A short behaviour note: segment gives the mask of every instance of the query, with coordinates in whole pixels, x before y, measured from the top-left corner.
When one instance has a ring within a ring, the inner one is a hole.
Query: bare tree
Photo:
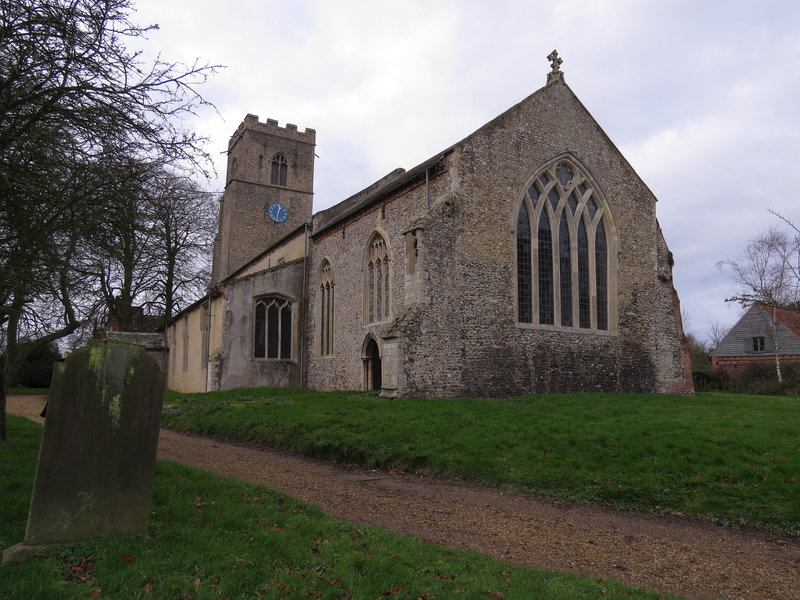
[[[785,268],[795,283],[795,288],[800,287],[800,229],[790,220],[775,210],[771,209],[768,211],[782,221],[789,229],[788,235],[789,237],[787,245]],[[799,310],[800,306],[796,306],[795,309]]]
[[[4,331],[2,351],[5,359],[0,381],[0,438],[6,439],[6,395],[14,373],[29,351],[73,333],[88,316],[81,298],[91,286],[85,280],[86,254],[82,252],[96,223],[106,218],[111,183],[101,168],[113,157],[132,157],[146,161],[181,161],[188,165],[204,165],[200,139],[180,126],[178,117],[193,113],[205,103],[195,90],[214,68],[196,63],[188,66],[157,60],[148,64],[124,45],[148,32],[130,21],[131,0],[0,0],[0,221],[0,323]]]
[[[204,191],[193,181],[168,167],[136,161],[129,161],[108,170],[117,183],[108,199],[109,218],[95,224],[91,239],[91,247],[86,249],[88,272],[98,290],[99,314],[113,318],[121,330],[133,330],[134,310],[141,308],[149,314],[161,316],[164,326],[174,313],[204,294],[209,277],[212,244],[216,229],[216,209],[213,194]]]
[[[729,327],[717,321],[712,321],[707,332],[707,336],[710,343],[710,351],[714,352],[730,330]]]
[[[798,259],[798,248],[797,239],[777,227],[773,227],[750,242],[742,256],[733,260],[722,261],[719,265],[722,270],[731,273],[739,288],[736,295],[725,300],[738,302],[746,307],[758,304],[764,308],[769,316],[768,327],[774,350],[776,375],[779,382],[783,381],[780,356],[779,333],[779,324],[776,309],[796,307],[800,298],[800,280],[795,269]]]
[[[149,205],[146,188],[154,169],[148,163],[126,157],[105,166],[110,183],[104,192],[106,217],[95,222],[85,241],[84,249],[86,276],[92,280],[97,291],[96,314],[106,320],[113,318],[123,332],[133,330],[134,308],[157,284],[157,259],[152,247],[155,232],[147,213]]]
[[[218,206],[215,194],[203,191],[189,178],[161,169],[151,181],[149,199],[150,203],[149,214],[155,235],[152,243],[157,259],[159,275],[154,303],[161,308],[166,324],[170,321],[173,314],[204,294],[209,281],[214,237],[216,233]]]

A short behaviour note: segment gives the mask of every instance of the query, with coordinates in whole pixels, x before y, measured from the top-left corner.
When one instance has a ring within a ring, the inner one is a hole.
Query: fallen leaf
[[[97,588],[93,590],[91,594],[91,598],[96,598],[100,596],[102,592],[101,593],[102,588]]]
[[[133,559],[132,555],[127,553],[122,556],[122,560],[125,562],[131,562]]]
[[[503,595],[499,592],[492,592],[491,590],[487,590],[487,595],[498,600],[504,600],[504,599]]]
[[[401,588],[401,585],[397,585],[385,591],[383,595],[387,597],[395,595]]]

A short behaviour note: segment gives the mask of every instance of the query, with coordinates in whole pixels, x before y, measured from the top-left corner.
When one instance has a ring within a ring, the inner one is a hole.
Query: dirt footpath
[[[161,430],[158,457],[227,476],[262,484],[321,507],[332,516],[353,522],[374,525],[439,544],[479,551],[525,566],[578,573],[594,577],[615,579],[644,589],[695,598],[794,600],[800,599],[800,539],[753,532],[721,529],[678,517],[654,517],[531,498],[470,485],[456,484],[404,474],[366,471],[294,456],[280,451],[230,443]],[[41,410],[43,398],[10,397],[8,411],[36,418]]]

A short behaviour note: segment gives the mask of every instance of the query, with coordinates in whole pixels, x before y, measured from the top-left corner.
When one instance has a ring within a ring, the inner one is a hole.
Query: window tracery
[[[287,186],[287,172],[288,168],[287,161],[283,153],[278,153],[273,158],[271,166],[271,170],[270,183],[274,185]]]
[[[612,279],[608,233],[611,216],[607,206],[589,180],[575,163],[565,158],[554,162],[534,177],[520,205],[516,221],[517,287],[518,321],[522,323],[583,329],[606,330],[610,328],[609,310]]]
[[[367,258],[364,299],[365,313],[365,322],[370,323],[382,321],[390,316],[390,259],[385,239],[379,233],[375,233],[370,241],[367,254]]]
[[[256,301],[254,320],[254,358],[260,358],[291,359],[292,333],[292,302],[287,299],[277,296],[267,296]]]
[[[321,269],[319,296],[319,313],[320,317],[319,334],[319,344],[320,355],[325,356],[333,354],[334,340],[334,276],[333,269],[329,261],[325,260]]]

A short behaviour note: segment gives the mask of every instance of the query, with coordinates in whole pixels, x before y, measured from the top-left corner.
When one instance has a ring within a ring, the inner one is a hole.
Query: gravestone
[[[91,340],[87,347],[72,353],[61,367],[54,372],[30,509],[25,540],[17,552],[37,545],[77,541],[109,535],[146,533],[150,508],[164,387],[164,377],[156,361],[140,346],[112,340]],[[7,553],[18,555],[12,547]]]

